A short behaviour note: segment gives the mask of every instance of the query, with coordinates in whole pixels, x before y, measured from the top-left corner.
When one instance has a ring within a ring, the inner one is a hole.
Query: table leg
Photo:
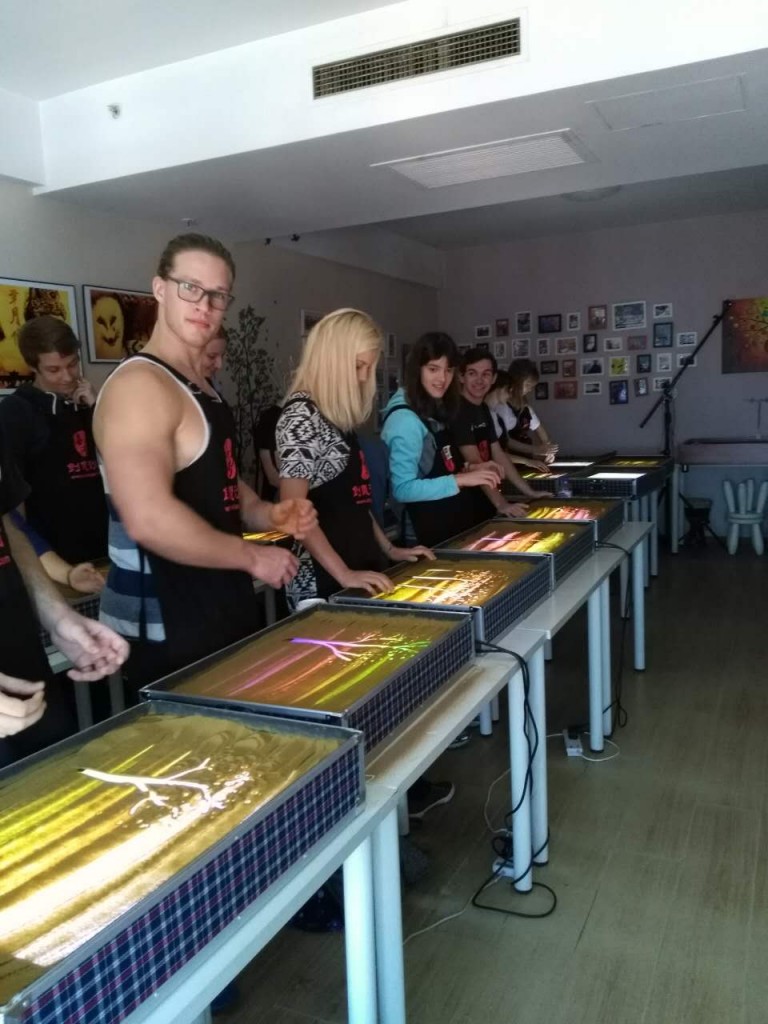
[[[629,560],[623,557],[619,567],[619,595],[620,617],[625,618],[629,616],[626,614],[627,596],[629,585]]]
[[[548,863],[548,801],[545,682],[544,650],[540,646],[528,661],[530,682],[529,695],[528,699],[531,718],[536,727],[538,735],[538,745],[533,758],[532,771],[531,814],[532,848],[536,855],[533,863],[540,865]],[[534,739],[533,730],[529,728],[531,743]]]
[[[513,860],[516,878],[515,889],[522,892],[530,891],[532,887],[532,874],[531,855],[532,851],[530,790],[527,785],[528,761],[528,746],[526,738],[526,718],[524,688],[521,669],[514,669],[508,684],[509,744],[512,807],[517,808],[512,819]],[[524,877],[518,877],[526,870]]]
[[[646,589],[649,585],[650,581],[650,532],[643,542],[645,546],[646,552],[644,567],[645,576],[644,583]],[[639,503],[640,515],[640,520],[646,522],[650,522],[650,514],[649,497],[646,495],[641,498]]]
[[[124,688],[121,669],[109,675],[108,682],[110,701],[110,709],[113,716],[125,710]]]
[[[612,696],[611,647],[610,616],[610,594],[609,579],[606,579],[600,586],[601,645],[603,728],[604,735],[610,736],[612,732],[612,723],[613,719],[611,706]]]
[[[493,722],[498,722],[500,718],[500,708],[498,695],[492,699],[491,704],[491,714]]]
[[[75,682],[74,687],[77,719],[78,723],[78,732],[93,726],[93,715],[90,688],[90,683],[86,682]]]
[[[634,630],[634,666],[636,670],[641,671],[645,669],[645,640],[644,573],[644,553],[645,547],[643,543],[639,543],[632,550],[632,592],[633,607],[632,611]]]
[[[272,587],[268,586],[264,590],[265,596],[265,612],[267,625],[271,625],[275,624],[277,620],[276,601],[276,592]]]
[[[372,835],[377,977],[377,986],[380,1024],[405,1024],[406,1020],[399,852],[397,814],[394,810],[381,823]]]
[[[349,1024],[376,1024],[377,1018],[375,929],[374,924],[374,895],[371,839],[367,836],[349,855],[343,864],[344,888],[345,944],[347,972],[347,999]]]
[[[544,647],[544,659],[550,662],[553,658],[552,640],[546,640]]]
[[[399,833],[402,836],[407,836],[410,832],[410,825],[408,809],[407,793],[398,801],[397,810],[397,814]]]
[[[602,663],[603,652],[602,648],[601,627],[602,622],[600,589],[596,588],[590,595],[587,604],[588,630],[589,694],[590,720],[590,749],[595,752],[601,752],[604,748],[602,710],[603,706]]]
[[[659,492],[655,490],[650,496],[650,518],[652,523],[652,527],[650,539],[650,574],[653,578],[658,576],[658,557],[659,541],[658,518]]]
[[[488,736],[492,735],[492,715],[491,702],[483,706],[479,713],[480,727],[479,731],[482,736]]]
[[[675,462],[669,483],[669,513],[670,549],[672,554],[678,554],[680,531],[680,502],[679,495],[681,492],[681,478],[679,466]]]

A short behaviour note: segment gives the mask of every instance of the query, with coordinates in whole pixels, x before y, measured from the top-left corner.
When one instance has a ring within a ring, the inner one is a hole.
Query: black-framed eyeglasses
[[[235,296],[227,292],[216,289],[206,289],[199,285],[182,279],[178,279],[168,276],[167,279],[177,284],[178,295],[182,300],[193,303],[200,302],[206,295],[212,308],[222,311],[226,311],[234,300]]]

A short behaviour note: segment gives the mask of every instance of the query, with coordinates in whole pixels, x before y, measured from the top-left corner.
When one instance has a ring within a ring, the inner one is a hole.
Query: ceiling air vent
[[[369,87],[508,57],[519,56],[521,51],[520,18],[475,29],[438,37],[428,40],[378,51],[361,56],[313,67],[313,87],[315,99]]]

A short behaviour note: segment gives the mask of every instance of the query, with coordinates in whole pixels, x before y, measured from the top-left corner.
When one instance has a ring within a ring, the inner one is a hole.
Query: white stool
[[[727,509],[728,532],[727,537],[727,549],[731,555],[738,550],[740,527],[750,527],[752,543],[756,553],[762,555],[764,551],[764,542],[762,532],[762,523],[766,501],[768,497],[768,481],[763,481],[758,490],[756,504],[753,505],[755,493],[755,479],[749,479],[738,484],[734,495],[734,487],[730,481],[724,481],[723,488]]]

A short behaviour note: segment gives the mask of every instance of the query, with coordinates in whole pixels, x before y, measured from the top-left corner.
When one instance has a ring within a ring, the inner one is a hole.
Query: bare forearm
[[[273,487],[279,488],[280,480],[279,471],[275,466],[269,451],[264,449],[260,449],[259,456],[261,465],[266,478]]]
[[[69,574],[73,566],[52,550],[41,553],[39,558],[46,573],[52,580],[63,585],[68,583]]]
[[[388,556],[393,549],[393,545],[372,514],[371,516],[371,521],[375,538],[378,545],[384,554]]]
[[[242,521],[249,530],[258,531],[266,531],[272,529],[272,515],[273,507],[272,503],[264,501],[246,484],[241,480],[239,484]]]
[[[8,515],[3,520],[13,556],[29,592],[41,623],[48,629],[52,628],[63,612],[68,611],[68,606],[44,570],[38,557],[25,535],[14,526]]]
[[[304,546],[310,553],[333,578],[340,582],[344,574],[348,572],[349,568],[341,557],[331,545],[322,529],[317,525],[302,541]]]

